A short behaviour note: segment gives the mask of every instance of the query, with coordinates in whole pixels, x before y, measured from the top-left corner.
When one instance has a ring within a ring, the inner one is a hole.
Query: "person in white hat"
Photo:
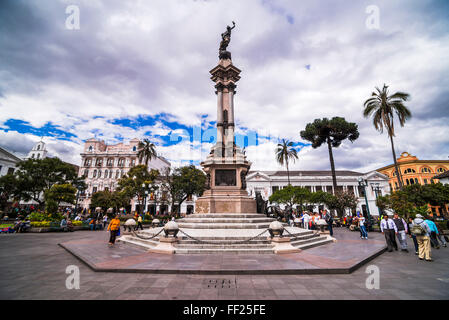
[[[431,231],[429,227],[425,222],[421,214],[417,214],[413,222],[413,226],[411,232],[411,233],[415,235],[418,243],[418,251],[420,260],[432,261],[431,257],[430,240],[430,235]]]

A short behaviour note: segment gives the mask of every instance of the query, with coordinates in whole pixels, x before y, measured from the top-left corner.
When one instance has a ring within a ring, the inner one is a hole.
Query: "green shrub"
[[[83,224],[83,222],[81,221],[72,221],[72,225],[75,226],[82,226]]]
[[[36,221],[43,221],[48,220],[50,215],[45,213],[33,212],[32,212],[29,217],[31,222]]]
[[[30,221],[37,221],[35,222],[44,221],[55,221],[53,222],[61,221],[63,217],[63,215],[59,213],[52,214],[46,213],[32,212],[29,216]]]
[[[52,222],[49,221],[33,221],[30,223],[32,227],[41,228],[50,227],[50,223]]]
[[[47,200],[49,201],[46,201],[45,206],[46,211],[53,214],[56,214],[58,210],[58,205],[55,201],[51,200]]]

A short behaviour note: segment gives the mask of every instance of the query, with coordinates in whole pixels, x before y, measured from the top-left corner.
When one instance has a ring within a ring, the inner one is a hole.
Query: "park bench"
[[[49,227],[50,231],[64,231],[65,228],[63,228],[60,226],[60,222],[51,222]]]

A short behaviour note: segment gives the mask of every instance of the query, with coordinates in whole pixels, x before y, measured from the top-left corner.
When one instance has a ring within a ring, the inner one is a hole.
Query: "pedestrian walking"
[[[334,221],[332,216],[327,210],[323,210],[324,216],[324,218],[327,224],[330,235],[331,236],[333,236],[333,225],[332,227],[333,221]]]
[[[143,221],[141,216],[139,215],[137,220],[137,224],[136,229],[137,231],[140,226],[141,230],[143,230],[142,220]]]
[[[116,236],[119,235],[120,229],[120,219],[119,221],[117,214],[111,221],[108,226],[108,229],[106,230],[110,231],[110,235],[109,246],[113,246],[115,244]]]
[[[412,234],[411,229],[413,226],[413,218],[409,217],[408,232],[408,233],[412,239],[414,244],[415,250],[415,255],[417,255],[419,254],[418,249],[418,241],[417,243],[416,235]]]
[[[408,230],[407,222],[396,213],[394,213],[393,221],[395,224],[397,228],[397,238],[401,247],[401,251],[403,251],[408,252],[406,235]]]
[[[437,230],[438,230],[437,237],[437,238],[441,243],[443,247],[447,247],[447,243],[444,236],[442,232],[442,230],[439,224],[436,224]]]
[[[395,234],[397,234],[397,228],[394,222],[388,218],[388,214],[387,216],[385,213],[384,218],[381,222],[380,226],[382,234],[384,234],[386,241],[388,249],[388,252],[392,252],[393,248],[398,251],[397,246],[395,239]]]
[[[368,239],[368,235],[365,224],[365,218],[364,216],[360,216],[358,220],[359,224],[359,228],[362,234],[361,238],[364,239]]]
[[[431,231],[429,227],[423,218],[422,214],[417,214],[413,222],[413,226],[411,231],[416,237],[418,244],[419,259],[421,260],[432,261],[431,256],[430,239],[430,235]]]
[[[103,217],[103,228],[107,228],[106,227],[108,223],[108,217],[106,213]]]
[[[308,230],[309,228],[310,217],[307,212],[304,212],[303,217],[303,219],[304,229]]]
[[[96,222],[95,218],[92,218],[89,223],[91,231],[95,231],[96,229]]]
[[[437,238],[438,230],[435,223],[434,223],[433,219],[431,219],[424,217],[424,220],[425,222],[429,227],[431,231],[430,236],[431,246],[436,248],[437,249],[441,248],[439,246],[439,244]]]

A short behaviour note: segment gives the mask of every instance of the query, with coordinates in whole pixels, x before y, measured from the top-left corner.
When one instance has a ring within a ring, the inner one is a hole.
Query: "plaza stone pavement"
[[[95,272],[63,248],[58,243],[80,240],[97,242],[102,241],[106,244],[109,233],[102,231],[80,231],[73,233],[11,234],[0,235],[0,299],[174,299],[178,300],[213,299],[293,299],[297,300],[344,299],[374,299],[378,300],[405,299],[449,299],[449,248],[432,251],[434,262],[419,261],[412,250],[408,253],[400,252],[384,253],[359,268],[350,274],[278,275],[259,274],[251,275],[240,274],[230,275],[161,274],[131,273]],[[65,283],[68,276],[65,272],[68,265],[77,265],[80,270],[80,289],[67,290]],[[367,289],[365,284],[368,275],[365,271],[368,265],[376,265],[380,270],[380,289]],[[337,229],[334,236],[338,239],[350,239],[359,240],[359,233],[341,229]],[[382,235],[378,233],[370,233],[371,238],[382,240]],[[414,245],[409,239],[409,249]],[[315,248],[303,252],[319,249]]]

